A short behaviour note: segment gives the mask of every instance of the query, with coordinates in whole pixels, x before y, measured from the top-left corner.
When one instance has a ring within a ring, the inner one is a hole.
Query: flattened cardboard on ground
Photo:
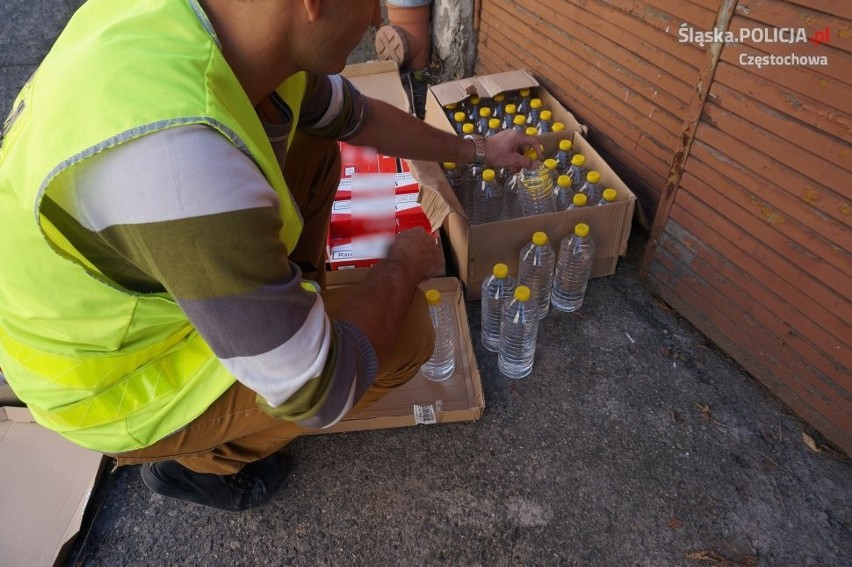
[[[617,202],[608,205],[520,218],[470,226],[465,212],[445,178],[442,169],[436,162],[411,161],[411,168],[421,187],[421,204],[434,228],[442,226],[448,239],[453,261],[464,284],[466,298],[472,300],[480,299],[482,281],[491,274],[495,263],[502,262],[508,264],[511,275],[517,275],[520,250],[536,231],[544,231],[556,250],[560,241],[580,222],[587,223],[596,244],[596,255],[592,270],[592,277],[606,276],[615,272],[618,257],[626,254],[636,197],[603,159],[584,138],[572,132],[567,134],[549,134],[539,137],[546,154],[551,155],[561,139],[571,138],[575,150],[586,156],[586,167],[600,172],[603,185],[617,190]]]
[[[35,423],[27,408],[1,407],[0,412],[0,518],[0,563],[11,566],[50,566],[61,561],[79,530],[83,515],[104,460],[102,455],[77,446],[59,435]]]
[[[420,286],[422,290],[437,289],[445,300],[454,307],[454,318],[458,340],[455,349],[456,368],[454,374],[446,381],[439,383],[429,381],[419,373],[407,383],[397,388],[375,403],[349,415],[333,427],[322,430],[302,430],[303,434],[324,434],[411,426],[421,424],[444,423],[476,420],[481,417],[485,403],[480,375],[473,350],[461,286],[457,278],[433,278]],[[343,285],[353,285],[363,280],[368,270],[359,269],[329,272],[326,278],[328,288]]]
[[[572,113],[568,110],[554,97],[526,70],[514,70],[494,74],[483,75],[451,81],[430,87],[425,105],[426,121],[432,125],[449,132],[455,132],[443,111],[443,105],[457,103],[474,94],[483,97],[492,97],[498,94],[526,88],[534,89],[536,96],[542,100],[543,108],[551,110],[554,121],[562,122],[568,131],[577,131],[586,136],[588,130],[586,126],[578,122]]]
[[[373,62],[347,65],[341,74],[351,81],[362,94],[388,103],[406,112],[411,113],[409,100],[402,85],[397,64],[393,61],[379,61]]]

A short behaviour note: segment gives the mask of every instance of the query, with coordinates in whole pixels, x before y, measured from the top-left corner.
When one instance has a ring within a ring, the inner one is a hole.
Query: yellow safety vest
[[[0,135],[0,365],[14,391],[28,406],[38,422],[82,446],[102,452],[121,452],[145,447],[174,432],[196,418],[236,380],[223,366],[168,294],[141,294],[124,289],[104,277],[40,212],[41,200],[54,192],[71,190],[72,171],[86,158],[127,141],[168,128],[199,123],[213,127],[253,159],[280,197],[281,239],[292,251],[301,233],[302,221],[258,116],[224,58],[212,27],[196,0],[89,0],[73,17],[46,58],[19,95]],[[307,82],[303,72],[291,77],[277,90],[293,111],[295,124]]]

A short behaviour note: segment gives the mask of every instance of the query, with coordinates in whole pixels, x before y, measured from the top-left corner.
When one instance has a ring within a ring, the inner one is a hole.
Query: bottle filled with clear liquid
[[[502,262],[494,265],[492,275],[483,281],[481,299],[481,338],[483,346],[490,351],[498,352],[499,348],[501,320],[504,306],[513,296],[516,286],[516,282],[509,274],[508,266]]]
[[[516,114],[513,119],[512,129],[519,132],[524,133],[526,130],[526,119],[524,115],[520,114]]]
[[[574,232],[565,237],[560,244],[557,262],[555,270],[551,302],[555,309],[565,312],[572,312],[581,308],[583,302],[591,272],[595,254],[595,245],[590,235],[589,225],[579,222],[575,227]]]
[[[510,176],[504,183],[504,198],[503,219],[508,220],[522,216],[520,208],[519,195],[522,189],[522,174],[519,172]]]
[[[498,368],[503,375],[512,379],[519,379],[527,376],[531,373],[534,361],[539,321],[538,308],[528,287],[520,285],[515,289],[512,299],[504,305],[500,329],[500,335],[498,353]]]
[[[549,110],[542,110],[540,114],[540,118],[537,126],[537,130],[538,134],[543,134],[548,133],[553,131],[553,127],[552,112]]]
[[[588,201],[587,196],[582,193],[578,193],[573,196],[571,205],[569,205],[568,210],[575,210],[587,207]]]
[[[602,193],[602,197],[600,203],[599,201],[598,206],[613,203],[617,200],[618,195],[616,190],[613,188],[606,188]]]
[[[469,221],[473,222],[474,216],[474,196],[480,188],[482,181],[482,176],[485,169],[483,166],[470,165],[465,171],[463,200],[461,202]]]
[[[489,121],[491,120],[492,112],[491,108],[485,107],[480,107],[479,112],[475,125],[476,132],[483,135],[488,131],[489,125]]]
[[[549,312],[550,300],[556,257],[555,252],[549,241],[545,232],[535,232],[532,237],[531,242],[524,246],[520,253],[518,281],[519,285],[527,286],[531,291],[532,297],[538,308],[539,318],[543,319]]]
[[[481,224],[501,220],[504,206],[503,185],[496,179],[496,172],[492,169],[484,169],[482,173],[482,181],[476,189],[473,198],[473,213],[472,224]]]
[[[571,159],[571,164],[569,167],[568,174],[572,181],[572,188],[575,193],[579,192],[585,182],[586,178],[587,170],[585,167],[586,158],[581,154],[575,154]]]
[[[464,194],[464,170],[455,163],[453,162],[444,162],[442,165],[442,169],[445,176],[454,193],[458,199],[459,203],[463,204]]]
[[[501,128],[505,130],[513,127],[514,123],[514,119],[517,113],[517,108],[515,104],[510,103],[505,105],[503,115],[501,119]]]
[[[571,158],[574,156],[572,140],[560,140],[554,159],[557,161],[557,168],[560,174],[568,174],[571,164]]]
[[[479,112],[482,107],[481,100],[479,96],[473,95],[468,98],[467,111],[468,120],[473,123],[477,121],[479,117]]]
[[[586,195],[588,199],[588,205],[591,206],[597,205],[600,201],[602,197],[603,188],[600,183],[600,172],[591,169],[586,175],[586,179],[579,192]]]
[[[521,216],[529,216],[556,212],[554,199],[553,184],[549,169],[539,160],[536,150],[529,149],[524,154],[534,161],[529,168],[522,169],[520,173],[521,181],[518,194]]]
[[[530,89],[526,88],[519,90],[518,94],[517,103],[517,113],[525,116],[529,113],[532,98]]]
[[[502,119],[505,112],[506,98],[505,94],[499,93],[493,97],[492,102],[493,109],[492,110],[492,116],[498,119]]]
[[[484,137],[491,137],[499,133],[502,129],[500,120],[496,118],[490,118],[488,124],[488,128],[484,134],[483,133]]]
[[[570,176],[564,174],[558,176],[554,191],[555,206],[557,211],[566,211],[571,204],[574,194]]]
[[[456,111],[453,115],[453,127],[458,136],[463,136],[463,128],[464,124],[468,121],[467,114],[463,111]]]
[[[543,104],[540,98],[533,98],[530,102],[530,108],[527,114],[527,120],[526,122],[527,126],[531,126],[537,128],[541,117],[541,113],[543,109]]]
[[[454,356],[456,337],[454,318],[450,307],[441,297],[440,292],[434,289],[429,289],[425,294],[429,310],[429,314],[435,333],[435,346],[431,358],[421,366],[420,371],[426,378],[432,381],[439,382],[446,380],[452,376],[455,368],[455,360]]]

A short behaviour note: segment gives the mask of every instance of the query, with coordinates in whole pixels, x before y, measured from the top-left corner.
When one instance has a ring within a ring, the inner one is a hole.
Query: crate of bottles
[[[505,200],[503,213],[486,219],[474,219],[469,199],[453,189],[444,164],[420,161],[411,161],[411,169],[421,186],[421,205],[433,226],[441,226],[448,242],[452,261],[465,288],[465,297],[470,300],[479,300],[482,281],[491,274],[495,263],[506,263],[512,273],[517,273],[519,254],[535,232],[545,232],[552,243],[558,243],[579,223],[586,223],[597,246],[591,277],[599,277],[614,274],[619,256],[626,254],[636,197],[605,161],[578,131],[548,132],[539,136],[545,159],[554,159],[561,148],[569,148],[569,161],[579,163],[580,172],[573,175],[585,183],[591,179],[595,186],[592,198],[583,203],[575,202],[574,193],[588,193],[588,188],[566,189],[558,209],[555,205],[560,185],[565,185],[564,177],[551,172],[551,188],[554,192],[554,205],[548,212],[510,211]],[[504,199],[506,194],[504,177]]]

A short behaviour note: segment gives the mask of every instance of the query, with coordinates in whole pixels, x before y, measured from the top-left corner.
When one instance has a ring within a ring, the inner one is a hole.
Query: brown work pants
[[[224,475],[238,472],[244,465],[275,453],[304,431],[293,423],[273,418],[259,409],[256,403],[256,393],[237,382],[231,387],[201,415],[179,431],[145,448],[116,455],[118,466],[173,459],[195,472]],[[305,277],[324,283],[324,265],[325,245],[331,206],[340,176],[340,156],[336,142],[305,134],[298,133],[288,153],[284,170],[285,178],[304,219],[304,227],[298,244],[289,258],[303,267]],[[376,401],[389,391],[411,379],[432,353],[434,341],[425,300],[421,294],[416,293],[391,353],[380,362],[376,380],[353,410],[357,410]],[[323,300],[329,317],[333,318],[351,289],[337,288],[323,291]]]

